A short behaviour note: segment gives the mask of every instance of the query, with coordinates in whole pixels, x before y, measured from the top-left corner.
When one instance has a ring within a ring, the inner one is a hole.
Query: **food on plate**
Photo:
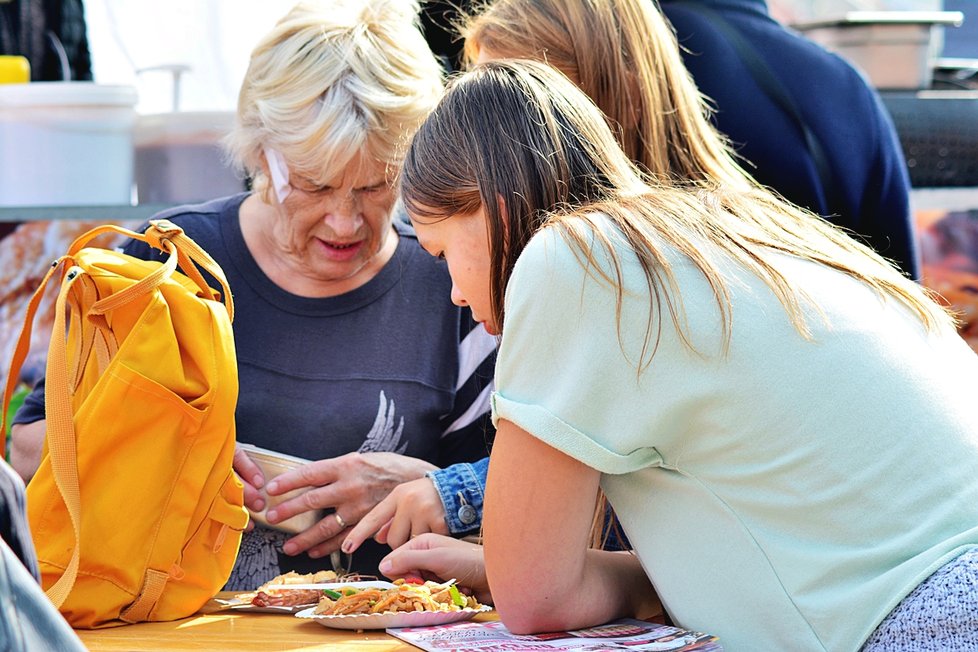
[[[315,604],[321,594],[321,590],[309,589],[270,589],[266,591],[258,591],[250,602],[255,606],[260,607],[270,607],[274,606],[283,607],[292,607]]]
[[[261,586],[254,592],[239,594],[235,597],[258,607],[278,606],[289,607],[317,604],[323,592],[319,589],[289,589],[289,585],[329,583],[342,581],[333,570],[325,570],[314,573],[300,574],[293,571],[277,576]]]
[[[302,584],[315,584],[336,582],[341,581],[334,570],[324,570],[314,573],[300,574],[293,571],[283,574],[277,576],[268,582],[259,587],[259,591],[264,590],[277,585]]]
[[[428,581],[420,584],[402,579],[394,580],[395,587],[386,589],[353,587],[323,590],[321,598],[314,613],[318,615],[335,615],[368,614],[431,611],[459,611],[466,608],[477,609],[481,607],[474,597],[462,594],[454,582],[439,583]]]

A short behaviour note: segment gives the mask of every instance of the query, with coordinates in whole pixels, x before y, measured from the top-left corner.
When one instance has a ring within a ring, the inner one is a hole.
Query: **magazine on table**
[[[468,650],[483,652],[507,652],[582,651],[595,652],[629,650],[635,651],[706,652],[723,650],[716,636],[634,619],[622,619],[604,625],[578,630],[531,635],[517,635],[510,633],[500,621],[482,622],[465,621],[443,625],[422,627],[393,628],[386,630],[389,634],[428,652],[446,652]]]

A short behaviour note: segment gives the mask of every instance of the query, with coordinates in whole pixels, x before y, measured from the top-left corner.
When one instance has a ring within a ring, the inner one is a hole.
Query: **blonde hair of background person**
[[[235,127],[224,143],[232,162],[253,179],[253,187],[271,204],[269,178],[262,151],[267,146],[281,153],[293,168],[319,187],[335,182],[334,175],[363,152],[397,172],[404,145],[443,92],[442,70],[417,27],[419,6],[416,0],[338,0],[334,2],[300,2],[255,46],[239,95]],[[311,47],[315,43],[328,43],[330,47]]]
[[[401,194],[424,249],[447,260],[453,279],[453,298],[501,336],[493,409],[497,427],[486,493],[485,566],[496,608],[509,629],[520,633],[574,629],[648,609],[654,594],[646,569],[678,624],[717,633],[727,649],[855,649],[914,586],[978,539],[978,428],[971,408],[978,360],[955,333],[950,316],[920,288],[868,248],[763,189],[729,189],[719,182],[688,186],[644,179],[618,146],[599,111],[565,77],[538,62],[513,61],[485,64],[458,79],[415,136],[402,171]],[[610,491],[637,555],[586,549],[593,501],[601,484]],[[391,573],[397,559],[415,552],[410,543],[392,552],[380,567]],[[845,410],[840,407],[833,378],[850,397]],[[960,601],[967,608],[978,596],[965,588]],[[425,570],[424,561],[414,556],[411,568]]]
[[[674,32],[654,3],[647,0],[496,0],[476,8],[461,28],[465,41],[463,55],[467,64],[507,58],[540,60],[558,69],[579,86],[605,114],[626,155],[653,175],[690,181],[716,179],[739,188],[754,181],[735,163],[731,149],[708,120],[709,106],[684,66]]]

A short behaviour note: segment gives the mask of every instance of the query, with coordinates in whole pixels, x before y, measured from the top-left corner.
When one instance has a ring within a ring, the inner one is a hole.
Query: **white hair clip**
[[[263,150],[268,165],[272,183],[279,203],[283,203],[286,198],[291,192],[291,187],[289,183],[289,171],[284,158],[281,153],[274,149],[266,146]]]

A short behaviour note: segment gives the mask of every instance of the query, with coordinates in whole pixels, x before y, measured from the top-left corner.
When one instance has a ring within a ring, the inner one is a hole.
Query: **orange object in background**
[[[936,292],[944,303],[953,309],[959,320],[959,332],[972,348],[978,353],[978,209],[968,211],[917,211],[916,217],[922,262],[922,284]]]
[[[19,55],[0,55],[0,84],[7,84],[12,83],[16,84],[29,82],[31,73],[30,64],[27,58]]]

